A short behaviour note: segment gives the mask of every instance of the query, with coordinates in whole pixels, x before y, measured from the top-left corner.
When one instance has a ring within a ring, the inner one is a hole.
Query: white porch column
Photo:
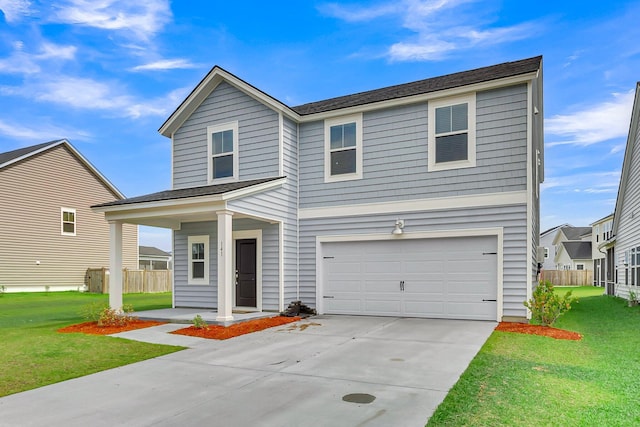
[[[109,285],[109,304],[112,309],[119,310],[123,307],[123,299],[122,295],[123,291],[122,274],[122,222],[118,221],[112,221],[110,224],[110,259],[109,270],[110,274]]]
[[[233,213],[226,210],[216,211],[218,223],[218,241],[217,256],[218,284],[217,288],[218,292],[217,298],[218,314],[216,318],[217,321],[228,321],[233,320],[232,311],[233,304],[232,297],[235,276],[232,263],[233,257],[232,217]]]

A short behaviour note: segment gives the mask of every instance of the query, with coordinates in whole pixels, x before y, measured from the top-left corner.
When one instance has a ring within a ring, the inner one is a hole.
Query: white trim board
[[[497,305],[496,320],[501,321],[503,314],[504,253],[504,231],[502,227],[489,228],[461,229],[413,232],[405,233],[401,235],[393,235],[388,233],[380,234],[333,235],[316,236],[316,307],[319,314],[324,314],[323,294],[322,289],[324,277],[322,266],[322,258],[323,260],[322,247],[322,243],[339,242],[372,241],[399,240],[448,238],[461,237],[494,236],[497,238],[497,257],[496,261],[497,295]]]
[[[395,213],[452,209],[523,204],[527,204],[527,191],[509,192],[436,198],[376,203],[367,203],[352,205],[331,206],[299,209],[299,219],[323,218]]]

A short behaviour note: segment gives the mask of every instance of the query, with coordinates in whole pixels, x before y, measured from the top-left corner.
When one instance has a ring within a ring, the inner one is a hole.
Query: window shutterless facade
[[[331,182],[358,179],[362,179],[362,114],[357,114],[338,118],[325,120],[325,182]]]
[[[220,183],[238,180],[239,173],[238,168],[238,121],[207,127],[208,153],[208,175],[209,183]]]
[[[61,234],[63,235],[76,236],[76,210],[69,208],[61,208]]]
[[[205,284],[209,284],[209,236],[189,236],[188,239],[189,263],[188,270],[188,282],[190,285]]]
[[[429,171],[433,171],[472,167],[476,166],[476,97],[474,93],[469,95],[429,101],[428,110],[428,161]]]

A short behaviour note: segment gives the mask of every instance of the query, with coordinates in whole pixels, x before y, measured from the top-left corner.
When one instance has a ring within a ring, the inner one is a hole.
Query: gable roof
[[[607,221],[607,220],[612,219],[614,214],[612,213],[611,213],[589,224],[593,226],[595,224]]]
[[[564,247],[569,257],[574,260],[579,259],[592,259],[592,246],[590,241],[566,241],[561,243]]]
[[[617,235],[619,222],[616,217],[616,216],[622,213],[622,205],[624,196],[629,179],[633,150],[640,121],[640,81],[636,83],[636,89],[632,111],[629,131],[627,139],[620,180],[614,213],[613,228],[613,235]]]
[[[592,231],[592,227],[579,227],[567,226],[562,228],[563,232],[569,241],[580,240],[582,236],[589,235]]]
[[[541,237],[556,231],[564,227],[572,227],[570,224],[566,223],[551,228],[546,230],[541,233],[540,234]]]
[[[95,177],[117,197],[121,199],[126,197],[94,166],[66,139],[60,139],[14,150],[8,152],[0,153],[0,170],[11,165],[28,159],[39,154],[59,146],[65,146],[80,162],[84,164]]]
[[[90,208],[101,208],[119,206],[141,203],[148,203],[190,198],[192,197],[220,195],[274,181],[284,179],[284,177],[272,177],[270,178],[258,179],[220,184],[172,190],[167,190],[140,196],[105,203],[92,206]]]
[[[302,120],[306,116],[344,109],[428,94],[449,89],[519,76],[532,75],[537,75],[541,67],[542,61],[542,56],[529,58],[421,80],[324,100],[305,104],[294,107],[290,107],[220,67],[216,65],[210,71],[200,82],[162,125],[158,130],[162,135],[170,137],[223,80],[275,110],[297,120]]]
[[[160,249],[155,247],[148,246],[144,246],[140,245],[139,248],[139,255],[148,256],[158,256],[169,257],[172,255],[171,254]]]

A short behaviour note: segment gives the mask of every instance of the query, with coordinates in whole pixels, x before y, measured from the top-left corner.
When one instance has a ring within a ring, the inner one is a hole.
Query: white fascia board
[[[270,190],[282,186],[286,182],[286,178],[281,178],[279,179],[252,186],[228,192],[221,195],[221,200],[229,201]]]
[[[32,151],[19,157],[12,159],[4,163],[0,164],[0,169],[2,168],[21,161],[35,155],[51,149],[66,142],[68,144],[69,144],[66,139],[62,139],[52,142],[52,143],[37,150]]]
[[[400,201],[377,203],[369,203],[354,205],[331,206],[312,208],[299,208],[299,219],[306,219],[370,215],[375,214],[391,214],[395,213],[438,210],[495,206],[527,204],[527,191],[522,191],[508,192],[474,195]]]
[[[526,83],[537,77],[538,71],[525,74],[473,84],[432,92],[377,102],[318,113],[301,116],[298,119],[300,123],[322,120],[333,117],[364,112],[429,101],[429,100],[460,95],[468,93],[492,89],[522,83]]]
[[[96,212],[105,212],[103,213],[132,211],[139,212],[168,209],[193,205],[209,205],[223,202],[222,195],[210,195],[208,196],[190,197],[157,201],[143,202],[111,206],[93,207],[92,210]]]
[[[458,229],[411,232],[407,232],[397,236],[390,233],[363,234],[345,235],[325,235],[316,237],[317,241],[321,243],[334,242],[380,241],[381,240],[403,240],[422,239],[439,238],[462,237],[493,236],[501,237],[503,234],[503,229],[500,227],[490,227],[486,228]]]

